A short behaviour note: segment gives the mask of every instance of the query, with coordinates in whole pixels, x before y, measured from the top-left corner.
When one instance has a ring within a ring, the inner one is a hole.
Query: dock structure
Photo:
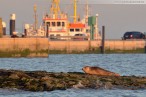
[[[0,57],[48,57],[48,49],[49,47],[48,42],[48,38],[0,38]]]

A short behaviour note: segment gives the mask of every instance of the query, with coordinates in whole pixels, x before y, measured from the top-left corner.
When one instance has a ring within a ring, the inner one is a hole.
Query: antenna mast
[[[77,0],[74,0],[74,23],[78,22],[77,21]]]
[[[35,3],[34,8],[34,18],[35,20],[34,27],[35,32],[37,29],[38,20],[37,19],[37,5]]]
[[[88,0],[86,0],[86,12],[85,10],[86,14],[86,17],[85,15],[86,21],[86,23],[88,23],[89,11],[89,9]]]

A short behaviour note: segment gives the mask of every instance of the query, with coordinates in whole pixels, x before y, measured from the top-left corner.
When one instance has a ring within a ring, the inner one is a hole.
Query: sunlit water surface
[[[13,69],[17,70],[34,71],[39,70],[50,72],[82,72],[81,68],[87,65],[92,66],[98,66],[105,69],[115,72],[116,72],[122,75],[126,75],[131,76],[131,75],[142,76],[146,76],[146,55],[144,54],[107,54],[103,55],[97,54],[82,54],[84,55],[76,54],[73,54],[69,55],[51,55],[50,54],[48,58],[1,58],[0,61],[0,69]],[[83,89],[70,89],[62,91],[56,90],[58,91],[44,92],[32,92],[24,91],[13,89],[0,89],[0,97],[96,97],[142,97],[146,97],[146,90],[119,90],[121,89],[105,90]]]

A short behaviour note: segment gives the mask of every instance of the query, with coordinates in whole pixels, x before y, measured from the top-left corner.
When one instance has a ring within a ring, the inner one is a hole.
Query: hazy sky
[[[100,2],[101,0],[88,0],[90,8],[90,14],[92,15],[99,14],[99,26],[100,30],[101,28],[104,24],[106,28],[106,39],[121,39],[121,38],[126,31],[137,31],[146,32],[146,5],[144,4],[120,4],[103,4]],[[50,5],[50,1],[52,0],[0,0],[0,16],[7,24],[7,32],[9,32],[8,28],[9,28],[10,13],[15,13],[16,15],[16,30],[20,32],[22,32],[23,29],[22,28],[24,23],[28,23],[32,24],[34,22],[33,17],[33,5],[36,4],[37,4],[38,12],[38,16],[39,22],[40,24],[42,20],[42,16],[46,11],[49,12]],[[69,15],[72,15],[72,5],[71,5],[73,0],[61,0],[61,10],[69,13]],[[82,16],[84,15],[84,10],[85,8],[83,2],[85,3],[86,0],[81,0],[79,1],[78,10],[78,14],[79,12],[81,17]],[[106,1],[107,0],[102,0],[104,1]]]

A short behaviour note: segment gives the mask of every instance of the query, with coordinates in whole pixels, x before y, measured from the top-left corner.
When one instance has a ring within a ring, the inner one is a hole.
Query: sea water
[[[146,55],[144,54],[103,54],[105,55],[97,54],[70,54],[66,55],[62,54],[60,55],[51,55],[50,54],[48,58],[0,58],[0,69],[12,69],[16,70],[33,71],[39,70],[43,71],[52,72],[83,72],[81,67],[88,66],[98,66],[105,69],[118,73],[121,75],[132,76],[132,75],[139,76],[146,76]],[[97,90],[99,89],[77,89],[57,90],[53,91],[37,92],[33,92],[25,91],[14,89],[0,89],[0,97],[96,97],[142,97],[146,97],[146,90],[130,90],[114,89],[110,90],[106,89]]]

